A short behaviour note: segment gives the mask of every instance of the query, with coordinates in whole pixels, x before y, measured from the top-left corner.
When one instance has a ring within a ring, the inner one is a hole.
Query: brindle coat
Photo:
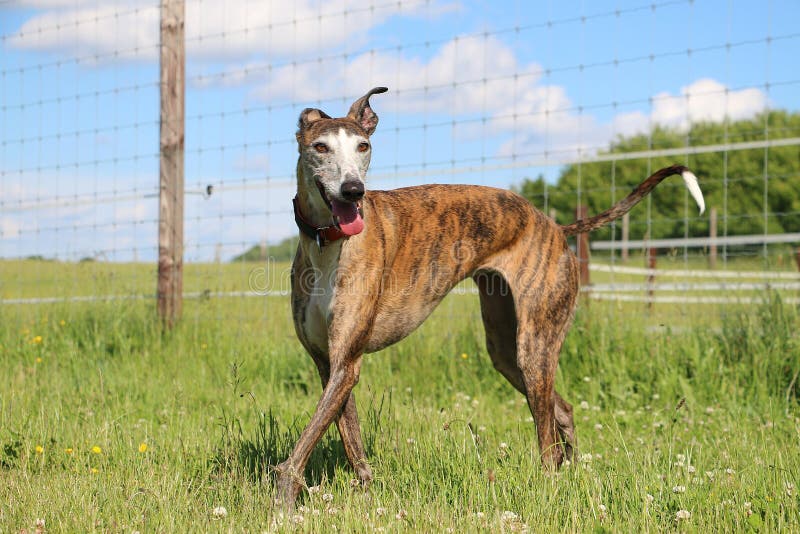
[[[560,226],[513,192],[487,187],[459,185],[429,185],[386,191],[368,191],[362,203],[365,228],[361,233],[321,247],[302,233],[292,270],[292,307],[296,333],[318,367],[324,389],[315,412],[288,459],[276,468],[279,495],[286,504],[293,503],[302,487],[304,470],[312,450],[332,422],[336,421],[348,460],[365,486],[372,478],[361,436],[352,388],[358,382],[362,355],[383,348],[402,339],[418,327],[457,283],[471,276],[478,287],[487,348],[495,368],[525,396],[535,421],[542,460],[546,467],[556,467],[572,454],[575,441],[572,408],[553,388],[560,349],[573,317],[579,290],[577,259],[567,244],[567,235],[596,228],[625,213],[663,179],[686,169],[676,166],[658,171],[610,211],[568,226]],[[317,110],[304,110],[299,123],[298,199],[301,211],[322,225],[332,217],[322,206],[305,158],[313,158],[312,146],[319,137],[336,134],[368,139],[378,122],[367,101],[374,90],[354,103],[347,117],[334,119]]]

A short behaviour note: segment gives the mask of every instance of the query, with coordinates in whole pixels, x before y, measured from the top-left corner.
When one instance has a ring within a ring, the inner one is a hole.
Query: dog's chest
[[[313,284],[310,288],[303,324],[304,335],[309,343],[324,354],[328,354],[328,329],[333,316],[333,311],[335,300],[336,276],[339,254],[338,246],[334,245],[309,251],[309,257],[311,261],[313,272]]]

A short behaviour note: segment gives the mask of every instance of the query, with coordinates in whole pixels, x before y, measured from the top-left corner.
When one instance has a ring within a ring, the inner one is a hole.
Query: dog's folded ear
[[[306,108],[301,113],[298,122],[298,130],[296,133],[296,138],[299,144],[299,147],[304,144],[304,132],[314,123],[322,119],[331,119],[331,117],[321,110],[313,108]]]
[[[387,92],[389,88],[383,87],[377,87],[372,89],[365,95],[357,100],[352,104],[348,113],[347,117],[354,120],[364,129],[368,136],[374,132],[377,126],[379,119],[370,106],[369,99],[373,94],[378,94]]]
[[[331,117],[321,110],[313,108],[306,108],[301,112],[298,123],[298,127],[301,132],[311,126],[315,122],[321,119],[331,119]]]

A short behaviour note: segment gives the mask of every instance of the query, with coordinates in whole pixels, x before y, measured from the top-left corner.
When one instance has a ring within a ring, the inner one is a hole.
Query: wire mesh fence
[[[658,168],[674,162],[689,165],[698,175],[716,219],[699,214],[680,183],[665,183],[623,222],[592,236],[592,293],[595,298],[660,300],[676,307],[699,303],[748,302],[775,288],[796,298],[800,220],[800,80],[794,67],[800,41],[792,2],[757,3],[663,1],[604,4],[504,2],[492,4],[427,0],[355,2],[196,1],[186,3],[185,177],[184,220],[185,298],[241,298],[285,294],[296,231],[292,214],[296,157],[295,126],[300,109],[314,106],[341,117],[353,101],[374,85],[391,88],[372,103],[380,116],[368,188],[383,189],[426,183],[473,183],[516,189],[561,223],[571,222],[579,205],[597,214]],[[161,6],[158,2],[73,0],[61,2],[1,2],[0,17],[0,250],[3,305],[155,298],[158,250],[160,126],[159,30]],[[661,239],[658,267],[647,269],[644,251]],[[714,287],[687,281],[698,272],[717,278]],[[265,298],[257,305],[265,318],[278,300]],[[241,304],[242,316],[254,313],[252,305]],[[746,244],[731,238],[751,236]]]

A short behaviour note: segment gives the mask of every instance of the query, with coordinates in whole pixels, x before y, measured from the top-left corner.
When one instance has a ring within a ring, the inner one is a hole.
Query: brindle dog
[[[657,171],[615,206],[599,215],[562,227],[517,194],[497,188],[460,185],[430,185],[366,193],[365,184],[371,151],[370,137],[379,122],[368,101],[371,95],[387,91],[376,87],[352,105],[346,117],[334,119],[317,109],[305,109],[299,118],[296,219],[302,233],[292,269],[292,308],[296,333],[318,368],[324,388],[316,410],[288,459],[276,467],[278,495],[287,506],[293,504],[303,485],[303,474],[310,454],[331,423],[336,422],[349,461],[365,487],[372,479],[360,431],[353,390],[359,379],[362,356],[395,343],[416,329],[455,285],[471,276],[478,287],[487,348],[495,368],[525,396],[536,424],[541,459],[546,467],[555,468],[572,455],[576,440],[571,406],[553,389],[560,348],[573,317],[579,290],[577,259],[567,244],[567,236],[590,231],[623,215],[669,175],[681,174],[702,211],[703,198],[694,175],[685,167],[676,165]]]

